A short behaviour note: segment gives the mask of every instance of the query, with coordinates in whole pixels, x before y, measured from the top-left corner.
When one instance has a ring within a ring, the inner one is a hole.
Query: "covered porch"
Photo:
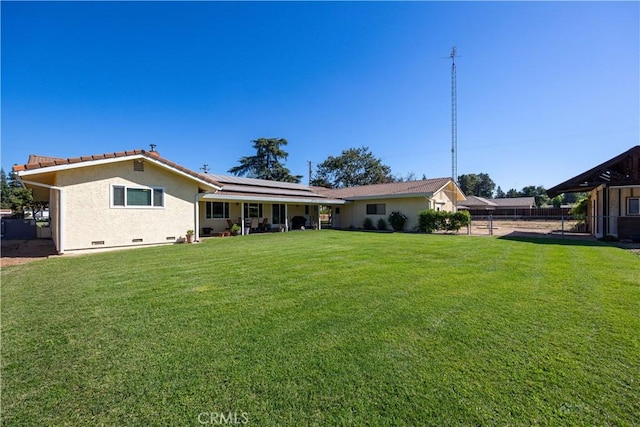
[[[240,228],[237,234],[242,235],[260,232],[284,232],[303,229],[321,229],[321,216],[322,206],[346,203],[342,200],[335,200],[316,192],[310,187],[300,184],[221,175],[212,175],[210,177],[223,185],[221,190],[200,195],[197,211],[198,235],[208,236],[228,232],[236,225]]]

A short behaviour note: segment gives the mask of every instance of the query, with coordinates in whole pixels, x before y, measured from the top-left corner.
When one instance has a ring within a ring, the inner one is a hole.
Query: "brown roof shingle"
[[[394,196],[418,194],[432,194],[439,190],[452,180],[449,178],[435,178],[426,180],[386,183],[352,187],[336,189],[316,188],[318,192],[332,198],[351,199],[381,196]]]
[[[14,165],[12,169],[16,172],[39,169],[54,166],[80,163],[90,161],[119,158],[123,158],[136,155],[140,155],[151,158],[177,170],[208,183],[220,187],[219,183],[206,175],[191,170],[166,159],[160,156],[157,151],[150,151],[138,149],[119,152],[108,153],[70,158],[66,159],[39,155],[30,155],[27,163],[22,165]]]

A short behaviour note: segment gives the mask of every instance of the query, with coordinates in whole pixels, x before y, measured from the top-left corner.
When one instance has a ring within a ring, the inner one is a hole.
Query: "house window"
[[[386,204],[367,204],[366,207],[366,211],[367,215],[385,215],[386,209]]]
[[[283,204],[273,204],[272,207],[272,223],[275,224],[284,224],[285,220],[285,205]]]
[[[640,215],[640,197],[635,197],[633,198],[628,198],[627,201],[627,214],[630,215]]]
[[[263,216],[263,206],[262,204],[252,203],[245,203],[244,206],[244,214],[245,218],[249,217],[250,218],[259,218]]]
[[[113,185],[111,193],[112,197],[112,207],[164,207],[164,188],[138,187],[132,187],[116,185]]]
[[[229,213],[229,203],[225,202],[206,202],[206,216],[205,214],[206,219],[212,219],[221,218],[226,219],[230,218]]]

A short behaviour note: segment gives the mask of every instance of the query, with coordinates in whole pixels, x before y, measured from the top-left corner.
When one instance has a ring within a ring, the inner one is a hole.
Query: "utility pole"
[[[309,172],[308,179],[308,183],[309,187],[311,185],[312,167],[312,162],[310,161],[308,161]]]
[[[209,168],[208,164],[202,164],[204,165],[200,168],[205,174],[208,173]]]
[[[451,51],[450,57],[452,61],[451,70],[451,135],[452,175],[451,175],[453,183],[455,183],[457,179],[457,92],[456,69],[455,58],[457,53],[455,44]],[[453,201],[455,211],[457,211],[457,193],[454,188]]]

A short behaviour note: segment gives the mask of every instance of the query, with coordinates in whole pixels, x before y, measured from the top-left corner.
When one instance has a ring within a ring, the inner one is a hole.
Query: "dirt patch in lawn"
[[[37,260],[44,259],[57,254],[52,241],[47,239],[34,239],[32,240],[2,240],[0,251],[0,267],[4,267],[31,262]]]

